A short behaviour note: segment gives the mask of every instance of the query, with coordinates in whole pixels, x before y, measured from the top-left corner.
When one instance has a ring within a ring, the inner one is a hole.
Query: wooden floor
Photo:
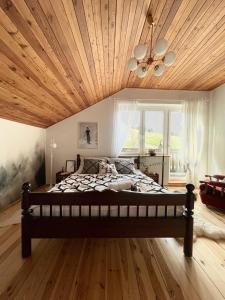
[[[20,225],[12,225],[0,229],[0,299],[86,299],[90,300],[111,299],[137,299],[189,299],[193,300],[202,299],[216,300],[225,299],[225,241],[217,242],[200,237],[194,245],[194,256],[191,260],[184,258],[182,250],[182,244],[174,239],[93,239],[61,240],[33,240],[33,253],[31,258],[25,260],[21,258],[20,247]],[[225,215],[209,210],[198,202],[197,209],[206,219],[219,226],[225,226]],[[19,202],[0,214],[0,220],[8,219],[15,211],[19,210]]]

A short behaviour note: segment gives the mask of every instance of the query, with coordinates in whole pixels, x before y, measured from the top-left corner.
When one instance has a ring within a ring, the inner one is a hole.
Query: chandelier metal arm
[[[153,45],[153,29],[154,25],[152,16],[151,15],[152,23],[150,24],[151,28],[151,32],[150,45],[150,58],[152,55],[152,51],[153,47],[152,43]]]
[[[138,66],[140,64],[146,64],[150,65],[154,62],[163,61],[163,57],[162,59],[155,59],[151,57],[150,57],[146,60],[137,61]]]
[[[146,17],[148,23],[150,26],[150,37],[149,46],[147,46],[147,41],[145,44],[141,44],[137,45],[134,49],[134,57],[130,58],[128,62],[128,67],[130,71],[135,71],[135,72],[139,78],[144,78],[146,75],[149,68],[153,65],[153,71],[155,76],[160,76],[164,73],[165,67],[171,66],[174,62],[176,58],[176,54],[172,51],[166,53],[168,45],[167,41],[163,38],[159,39],[156,43],[153,51],[153,38],[154,26],[153,17],[149,11]],[[156,59],[155,60],[154,56],[162,58]]]
[[[153,62],[162,61],[163,61],[163,57],[162,59],[153,59]]]
[[[150,51],[149,56],[146,60],[138,61],[136,62],[139,64],[144,63],[148,65],[151,65],[153,62],[162,61],[162,59],[154,59],[154,57],[152,57],[153,43],[153,33],[154,25],[153,18],[151,14],[151,13],[147,15],[148,22],[151,28],[150,41]]]

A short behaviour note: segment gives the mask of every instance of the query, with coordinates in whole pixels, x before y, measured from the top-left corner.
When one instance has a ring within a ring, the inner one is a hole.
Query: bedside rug
[[[199,214],[195,214],[194,217],[194,242],[197,238],[198,237],[205,237],[214,240],[218,240],[225,239],[225,227],[224,225],[224,229],[213,224],[209,222],[205,219],[200,216]]]

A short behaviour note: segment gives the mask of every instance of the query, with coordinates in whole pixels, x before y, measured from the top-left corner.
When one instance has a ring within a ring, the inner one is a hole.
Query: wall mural
[[[33,150],[28,154],[21,154],[16,161],[9,161],[3,166],[0,160],[0,209],[6,206],[12,202],[19,199],[21,196],[21,187],[24,182],[28,181],[32,184],[32,188],[45,184],[45,154],[43,144],[41,141],[36,143]]]

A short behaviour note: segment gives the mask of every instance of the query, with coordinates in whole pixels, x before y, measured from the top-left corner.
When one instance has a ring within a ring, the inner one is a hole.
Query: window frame
[[[164,103],[146,102],[139,102],[138,105],[138,111],[140,111],[140,124],[139,131],[140,129],[139,140],[139,150],[137,153],[136,149],[133,151],[128,148],[123,148],[121,152],[121,155],[126,155],[130,154],[135,155],[144,155],[148,153],[146,148],[145,150],[145,112],[148,111],[162,111],[164,115],[163,134],[163,150],[161,154],[168,155],[170,152],[170,138],[171,116],[171,111],[182,111],[182,102],[180,101],[176,103],[168,103],[162,102]]]

